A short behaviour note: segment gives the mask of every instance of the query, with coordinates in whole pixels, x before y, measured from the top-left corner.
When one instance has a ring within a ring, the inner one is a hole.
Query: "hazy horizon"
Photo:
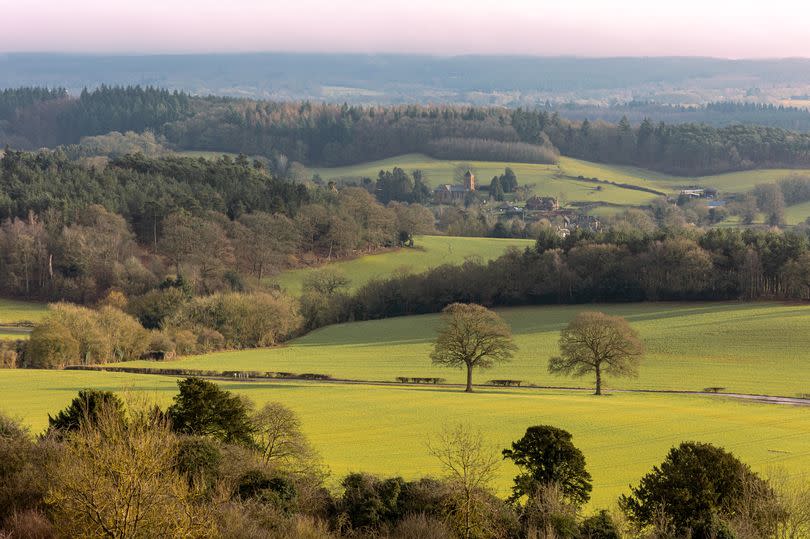
[[[191,8],[178,0],[144,0],[125,4],[83,0],[68,4],[49,0],[34,0],[26,4],[4,6],[0,53],[38,52],[113,55],[288,52],[301,53],[426,54],[434,56],[482,55],[566,56],[573,57],[705,57],[735,59],[809,58],[810,52],[807,25],[810,7],[791,0],[773,0],[765,9],[760,2],[682,0],[675,11],[665,4],[655,5],[639,0],[624,0],[607,5],[597,0],[572,0],[564,3],[526,0],[473,1],[451,0],[412,0],[406,3],[363,0],[305,0],[279,5],[259,0],[234,0],[226,4],[212,0],[198,0]]]

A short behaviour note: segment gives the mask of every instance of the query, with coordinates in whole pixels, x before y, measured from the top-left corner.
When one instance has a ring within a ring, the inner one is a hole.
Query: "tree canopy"
[[[431,358],[434,364],[453,368],[467,367],[467,375],[466,392],[473,392],[472,373],[474,368],[487,369],[498,363],[509,361],[517,348],[512,341],[511,330],[504,320],[496,313],[480,305],[472,304],[454,303],[443,309],[442,324],[431,354]]]
[[[561,355],[550,358],[547,368],[551,374],[583,376],[592,372],[595,376],[595,394],[602,395],[603,373],[618,376],[637,376],[639,363],[644,350],[643,344],[636,331],[632,329],[624,318],[611,316],[598,312],[585,311],[578,314],[561,332],[559,343]]]

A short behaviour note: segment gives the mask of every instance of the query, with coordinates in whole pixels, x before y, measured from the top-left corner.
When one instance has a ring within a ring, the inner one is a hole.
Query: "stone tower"
[[[468,169],[464,177],[464,183],[466,190],[471,191],[475,191],[475,177],[473,173]]]

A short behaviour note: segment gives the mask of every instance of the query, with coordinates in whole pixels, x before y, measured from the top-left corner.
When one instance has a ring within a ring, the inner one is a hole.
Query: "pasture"
[[[22,324],[34,323],[40,320],[45,313],[47,308],[46,304],[12,300],[0,299],[0,339],[14,339],[27,338],[30,329],[18,326]]]
[[[599,398],[582,392],[543,390],[487,390],[471,395],[450,389],[283,382],[222,382],[224,388],[248,396],[258,404],[270,401],[282,402],[299,413],[305,431],[333,473],[333,484],[346,472],[362,470],[389,476],[399,474],[409,478],[441,472],[425,447],[425,442],[445,424],[464,422],[483,432],[494,450],[500,450],[522,435],[526,427],[537,424],[552,424],[572,431],[576,445],[584,451],[594,482],[593,507],[610,506],[619,494],[662,460],[668,449],[683,440],[697,440],[721,444],[760,471],[781,468],[797,479],[810,468],[810,416],[806,408],[736,402],[726,398],[677,395],[615,394]],[[66,406],[79,389],[93,387],[143,397],[166,406],[176,392],[175,379],[169,377],[68,371],[36,371],[0,370],[0,410],[25,421],[37,433],[47,426],[47,416]],[[516,470],[506,462],[499,469],[496,485],[501,494],[506,494]]]
[[[592,380],[551,376],[546,370],[547,358],[558,353],[559,330],[580,310],[595,309],[626,317],[645,342],[647,352],[637,379],[606,378],[608,388],[700,391],[707,387],[725,387],[726,391],[787,396],[810,392],[807,374],[810,364],[810,307],[798,304],[728,302],[724,303],[654,303],[610,305],[521,307],[498,310],[512,327],[518,349],[512,362],[484,371],[476,372],[474,382],[481,383],[494,379],[516,379],[543,386],[590,387]],[[327,326],[277,348],[222,352],[159,363],[148,361],[127,362],[127,366],[225,370],[245,370],[327,374],[337,378],[392,382],[397,376],[442,377],[453,383],[462,383],[463,371],[431,366],[429,355],[439,319],[437,314]]]
[[[358,258],[332,263],[330,267],[341,271],[351,280],[350,288],[355,289],[375,278],[390,276],[402,272],[419,273],[443,264],[460,264],[470,257],[477,257],[485,261],[497,258],[503,254],[511,247],[522,249],[534,245],[534,240],[435,236],[423,236],[415,238],[414,248],[404,248],[379,254],[362,256]],[[267,282],[277,284],[293,295],[300,295],[303,282],[306,277],[318,269],[307,268],[287,271],[267,279]]]
[[[576,202],[606,202],[615,204],[638,205],[649,203],[656,195],[640,191],[630,190],[608,185],[601,185],[599,190],[596,184],[574,179],[581,174],[588,178],[597,176],[601,179],[620,181],[655,188],[652,184],[638,175],[628,177],[621,175],[613,175],[604,178],[598,174],[584,173],[581,169],[571,166],[575,164],[587,165],[588,163],[562,157],[558,165],[480,161],[460,161],[440,160],[419,154],[408,154],[401,156],[352,166],[332,168],[312,168],[309,172],[318,174],[325,180],[355,180],[365,177],[375,179],[380,170],[389,170],[397,166],[408,172],[418,169],[422,171],[426,182],[432,187],[448,183],[455,183],[455,172],[460,168],[471,167],[479,184],[488,186],[493,176],[502,175],[506,166],[513,169],[521,185],[534,184],[534,194],[542,196],[553,196],[565,203]]]
[[[760,183],[773,183],[792,174],[810,174],[810,170],[772,169],[751,170],[696,177],[682,177],[631,166],[613,165],[585,161],[561,156],[557,165],[514,163],[439,160],[420,154],[408,154],[393,158],[345,167],[309,169],[313,173],[318,173],[323,179],[356,179],[364,177],[376,178],[380,169],[392,169],[395,165],[407,171],[421,169],[431,186],[454,182],[454,173],[459,166],[468,164],[475,170],[479,181],[488,184],[492,176],[501,174],[506,166],[513,168],[521,184],[535,184],[534,193],[543,196],[555,196],[564,204],[575,202],[604,202],[627,206],[648,204],[656,195],[649,193],[605,185],[599,190],[595,190],[595,184],[576,180],[579,176],[646,187],[675,196],[679,190],[689,186],[715,187],[724,195],[747,192]],[[810,204],[800,204],[787,208],[788,224],[797,224],[810,216]],[[608,210],[596,209],[598,216],[616,212],[615,207]]]

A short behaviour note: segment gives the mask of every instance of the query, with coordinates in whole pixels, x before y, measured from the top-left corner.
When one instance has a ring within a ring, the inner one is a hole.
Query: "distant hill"
[[[507,56],[466,56],[444,57],[412,55],[303,54],[282,53],[121,56],[38,54],[0,54],[0,88],[32,85],[65,87],[72,93],[104,83],[152,85],[204,95],[240,96],[286,100],[306,99],[355,103],[385,103],[440,102],[507,105],[539,104],[551,101],[590,100],[606,104],[613,100],[649,99],[660,103],[690,104],[732,99],[750,99],[774,102],[810,92],[810,59],[752,60],[732,60],[705,58],[587,58]]]

